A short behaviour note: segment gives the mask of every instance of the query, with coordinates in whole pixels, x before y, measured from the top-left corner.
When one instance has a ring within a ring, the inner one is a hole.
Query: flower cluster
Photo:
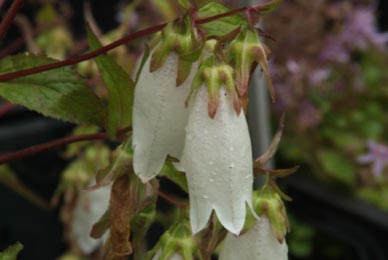
[[[212,212],[221,225],[233,235],[238,236],[246,223],[247,216],[259,219],[252,206],[253,186],[253,166],[251,142],[243,104],[248,99],[248,86],[252,71],[259,65],[267,78],[272,97],[274,98],[271,80],[269,76],[268,60],[269,50],[260,40],[258,31],[249,23],[232,29],[224,35],[208,37],[205,30],[198,27],[191,19],[190,9],[185,16],[167,25],[163,31],[156,36],[148,56],[144,56],[138,79],[136,83],[133,113],[133,161],[134,171],[145,183],[160,173],[167,157],[174,158],[176,168],[184,172],[187,182],[190,204],[190,219],[191,233],[195,235],[210,225]],[[182,259],[172,251],[161,246],[155,251],[152,259]],[[266,231],[266,222],[262,219],[250,232],[254,235],[259,229],[263,239],[270,233],[269,238],[275,234]],[[184,242],[172,234],[183,233],[174,229],[166,233],[167,241]],[[187,250],[192,247],[192,237],[187,238],[183,231],[188,242]],[[284,238],[284,233],[275,235]]]

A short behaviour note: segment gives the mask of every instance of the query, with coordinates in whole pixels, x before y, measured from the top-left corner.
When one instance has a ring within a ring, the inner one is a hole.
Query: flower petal
[[[77,243],[83,253],[88,254],[94,251],[102,242],[106,240],[108,233],[104,234],[104,236],[99,239],[94,239],[89,235],[95,222],[97,222],[107,209],[109,205],[110,193],[111,187],[110,185],[91,191],[82,191],[80,194],[75,206],[74,213],[72,221],[71,230],[71,236]]]
[[[239,234],[244,224],[246,212],[246,203],[251,206],[253,177],[252,172],[252,159],[251,144],[247,125],[244,113],[236,114],[233,108],[232,99],[224,88],[220,88],[220,101],[218,110],[213,120],[209,117],[207,111],[208,93],[205,87],[201,86],[191,105],[186,133],[185,148],[182,156],[181,165],[186,171],[189,189],[190,205],[190,218],[193,234],[204,228],[208,221],[212,210],[214,209],[222,225],[233,233]]]
[[[260,220],[257,220],[253,227],[241,236],[236,236],[230,233],[228,233],[221,250],[219,259],[222,260],[248,259],[253,260],[288,260],[288,248],[285,241],[281,244],[279,243],[271,229],[270,223],[267,217],[262,216]]]
[[[150,57],[146,62],[144,66],[135,89],[135,93],[133,113],[133,137],[134,159],[134,169],[136,174],[145,182],[156,176],[161,169],[168,154],[179,159],[183,149],[185,132],[184,129],[187,121],[188,109],[185,108],[185,99],[189,95],[191,79],[194,73],[191,73],[189,77],[180,87],[176,87],[176,78],[178,57],[175,53],[171,53],[163,65],[157,70],[151,73],[149,72],[150,62]]]

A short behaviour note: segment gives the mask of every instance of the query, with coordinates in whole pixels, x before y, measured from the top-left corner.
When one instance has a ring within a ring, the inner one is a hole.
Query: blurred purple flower
[[[317,86],[318,85],[324,81],[330,76],[331,72],[331,70],[327,68],[322,68],[313,70],[310,72],[308,74],[309,83],[313,86]]]
[[[348,50],[341,40],[336,37],[331,36],[327,38],[323,48],[319,56],[320,60],[333,62],[344,63],[348,62],[350,57],[349,51]]]
[[[368,152],[362,155],[357,158],[357,161],[362,164],[372,164],[372,171],[375,176],[381,176],[386,165],[387,167],[388,163],[388,146],[383,144],[378,143],[374,141],[368,141]]]
[[[365,7],[363,8],[356,8],[354,9],[346,15],[344,23],[342,27],[341,33],[334,36],[330,36],[326,39],[323,50],[320,55],[321,60],[328,61],[333,61],[341,63],[345,63],[349,61],[350,57],[350,52],[355,49],[366,50],[371,44],[375,47],[383,49],[388,42],[388,33],[381,33],[377,31],[374,9],[369,7]]]
[[[321,113],[318,108],[315,107],[314,104],[308,101],[304,101],[299,105],[298,122],[298,128],[302,130],[302,131],[311,128],[318,126],[321,122],[322,118]]]
[[[386,43],[388,42],[388,34],[378,32],[376,25],[375,13],[374,9],[370,8],[357,8],[353,10],[353,12],[348,14],[341,37],[343,42],[348,44],[355,48],[366,49],[370,43],[371,43],[378,47],[384,48]]]

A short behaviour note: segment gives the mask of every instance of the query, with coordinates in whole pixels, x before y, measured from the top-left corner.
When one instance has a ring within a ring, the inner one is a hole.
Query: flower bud
[[[276,193],[271,186],[266,185],[259,190],[254,192],[253,206],[258,216],[264,216],[269,219],[272,230],[276,237],[279,242],[282,243],[286,234],[289,229],[289,224],[284,204],[279,194]]]
[[[268,56],[270,52],[268,48],[265,44],[261,42],[259,36],[257,32],[247,28],[243,29],[234,41],[232,41],[229,47],[228,53],[229,61],[236,69],[236,74],[235,76],[238,92],[240,96],[245,96],[247,93],[251,74],[253,69],[259,64],[265,75],[268,83],[268,85],[272,99],[274,99],[275,95],[273,88],[272,83],[270,76],[268,64]]]
[[[193,256],[200,256],[200,253],[197,247],[195,239],[191,234],[190,227],[186,221],[182,220],[182,221],[175,224],[167,231],[163,234],[158,243],[151,251],[147,254],[146,259],[159,260],[191,260],[196,258]]]

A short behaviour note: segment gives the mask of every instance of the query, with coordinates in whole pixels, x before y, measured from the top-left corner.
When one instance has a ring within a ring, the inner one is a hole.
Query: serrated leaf
[[[21,77],[5,82],[0,82],[0,96],[8,100],[13,103],[21,105],[47,116],[75,123],[95,124],[103,127],[106,114],[100,100],[89,90],[85,80],[78,75],[75,70],[69,67],[63,67],[23,77]],[[8,73],[43,65],[46,65],[55,62],[55,60],[42,55],[20,54],[21,55],[11,56],[0,60],[0,74]]]
[[[204,24],[199,25],[207,34],[207,36],[218,36],[225,35],[231,32],[237,28],[241,26],[247,25],[247,22],[241,15],[238,14],[230,16],[224,17],[211,22]],[[211,2],[204,5],[199,9],[198,14],[198,18],[206,18],[224,13],[230,11],[231,9],[218,2]]]
[[[103,54],[95,58],[96,63],[101,73],[109,94],[108,103],[108,109],[107,124],[106,128],[108,133],[112,138],[116,137],[117,131],[126,127],[131,126],[132,122],[133,94],[134,96],[134,84],[127,74],[124,69],[119,66],[113,59],[104,54]],[[92,50],[100,49],[103,46],[101,44],[90,28],[87,28],[88,41]]]
[[[8,247],[5,251],[0,253],[0,260],[16,260],[19,253],[23,248],[23,245],[19,242],[17,242],[17,243]]]

